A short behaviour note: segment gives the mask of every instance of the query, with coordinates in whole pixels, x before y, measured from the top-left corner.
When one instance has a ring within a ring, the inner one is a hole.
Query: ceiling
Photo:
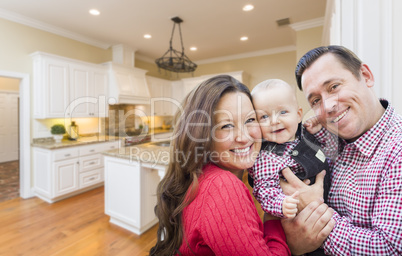
[[[278,27],[276,20],[289,18],[291,25],[297,23],[323,18],[325,14],[326,0],[206,0],[200,1],[190,0],[57,0],[0,0],[0,18],[4,18],[62,35],[106,49],[114,44],[124,44],[136,50],[136,55],[149,60],[161,57],[168,49],[173,26],[172,17],[179,16],[183,21],[181,28],[186,55],[194,62],[216,58],[259,52],[282,47],[295,46],[295,30],[288,25]],[[173,48],[181,50],[178,30],[176,29],[173,40]],[[255,8],[251,11],[245,13],[242,9],[245,4],[253,4]],[[92,16],[87,12],[93,8],[97,9],[102,13],[98,16]],[[143,34],[152,34],[152,39],[145,39]],[[239,41],[242,36],[248,36],[248,41]],[[198,51],[189,51],[192,46],[198,47]]]

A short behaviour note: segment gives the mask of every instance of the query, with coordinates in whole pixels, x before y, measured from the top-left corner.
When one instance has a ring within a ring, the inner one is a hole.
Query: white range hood
[[[150,95],[147,84],[145,75],[147,70],[140,69],[134,67],[134,51],[130,48],[123,45],[113,46],[113,61],[105,63],[103,64],[108,66],[109,78],[109,102],[112,103],[114,98],[115,104],[150,104]]]

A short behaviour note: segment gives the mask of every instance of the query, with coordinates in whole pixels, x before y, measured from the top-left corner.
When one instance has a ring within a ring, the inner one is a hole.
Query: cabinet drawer
[[[80,156],[79,155],[79,150],[77,149],[68,149],[64,150],[59,150],[55,152],[54,153],[54,161],[57,161],[64,160],[76,157]]]
[[[103,182],[103,169],[101,168],[102,169],[98,169],[82,173],[79,174],[79,187],[82,188],[97,184],[101,182]]]
[[[81,157],[79,163],[80,163],[80,167],[79,171],[81,172],[85,172],[96,168],[100,168],[103,167],[103,157],[99,154],[96,154],[92,155]]]
[[[101,151],[98,144],[93,144],[95,145],[85,146],[81,147],[80,150],[80,156],[88,155],[97,153]]]
[[[106,151],[119,148],[119,146],[121,142],[120,140],[116,141],[103,143],[100,145],[100,151]]]

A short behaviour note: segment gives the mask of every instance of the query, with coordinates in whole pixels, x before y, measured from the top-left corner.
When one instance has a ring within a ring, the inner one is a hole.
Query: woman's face
[[[252,103],[246,94],[239,92],[232,92],[224,95],[220,100],[213,114],[214,122],[214,126],[212,132],[213,141],[210,157],[211,161],[223,169],[230,171],[234,173],[252,167],[258,155],[261,145],[261,134],[259,125],[256,119],[256,115]]]

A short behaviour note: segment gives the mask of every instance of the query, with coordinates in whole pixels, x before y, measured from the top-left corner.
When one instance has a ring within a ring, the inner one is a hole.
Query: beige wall
[[[62,56],[94,63],[99,63],[111,61],[112,57],[112,53],[110,49],[106,50],[69,39],[40,30],[2,19],[0,19],[0,31],[3,36],[0,42],[0,69],[3,70],[32,74],[32,58],[28,55],[36,51],[41,51]]]
[[[296,32],[296,57],[295,61],[296,61],[294,65],[296,66],[299,59],[306,53],[313,48],[318,47],[322,45],[322,38],[323,28],[322,26],[303,30]],[[299,103],[302,107],[305,118],[307,118],[313,114],[303,92],[297,89],[297,98]],[[295,81],[296,87],[297,85]]]
[[[0,77],[0,91],[19,91],[19,85],[20,81],[19,79],[15,79],[11,78]]]
[[[233,60],[199,65],[193,76],[199,76],[203,75],[239,71],[244,71],[249,77],[247,86],[251,89],[258,83],[267,79],[277,78],[284,80],[289,83],[295,85],[294,70],[296,55],[295,50],[290,52],[287,52],[262,56]],[[147,75],[156,76],[165,79],[171,79],[176,80],[178,79],[176,73],[172,73],[172,76],[166,75],[162,69],[160,74],[155,64],[137,60],[135,61],[137,67],[149,70]],[[191,74],[179,74],[179,79],[184,78],[191,77]]]

